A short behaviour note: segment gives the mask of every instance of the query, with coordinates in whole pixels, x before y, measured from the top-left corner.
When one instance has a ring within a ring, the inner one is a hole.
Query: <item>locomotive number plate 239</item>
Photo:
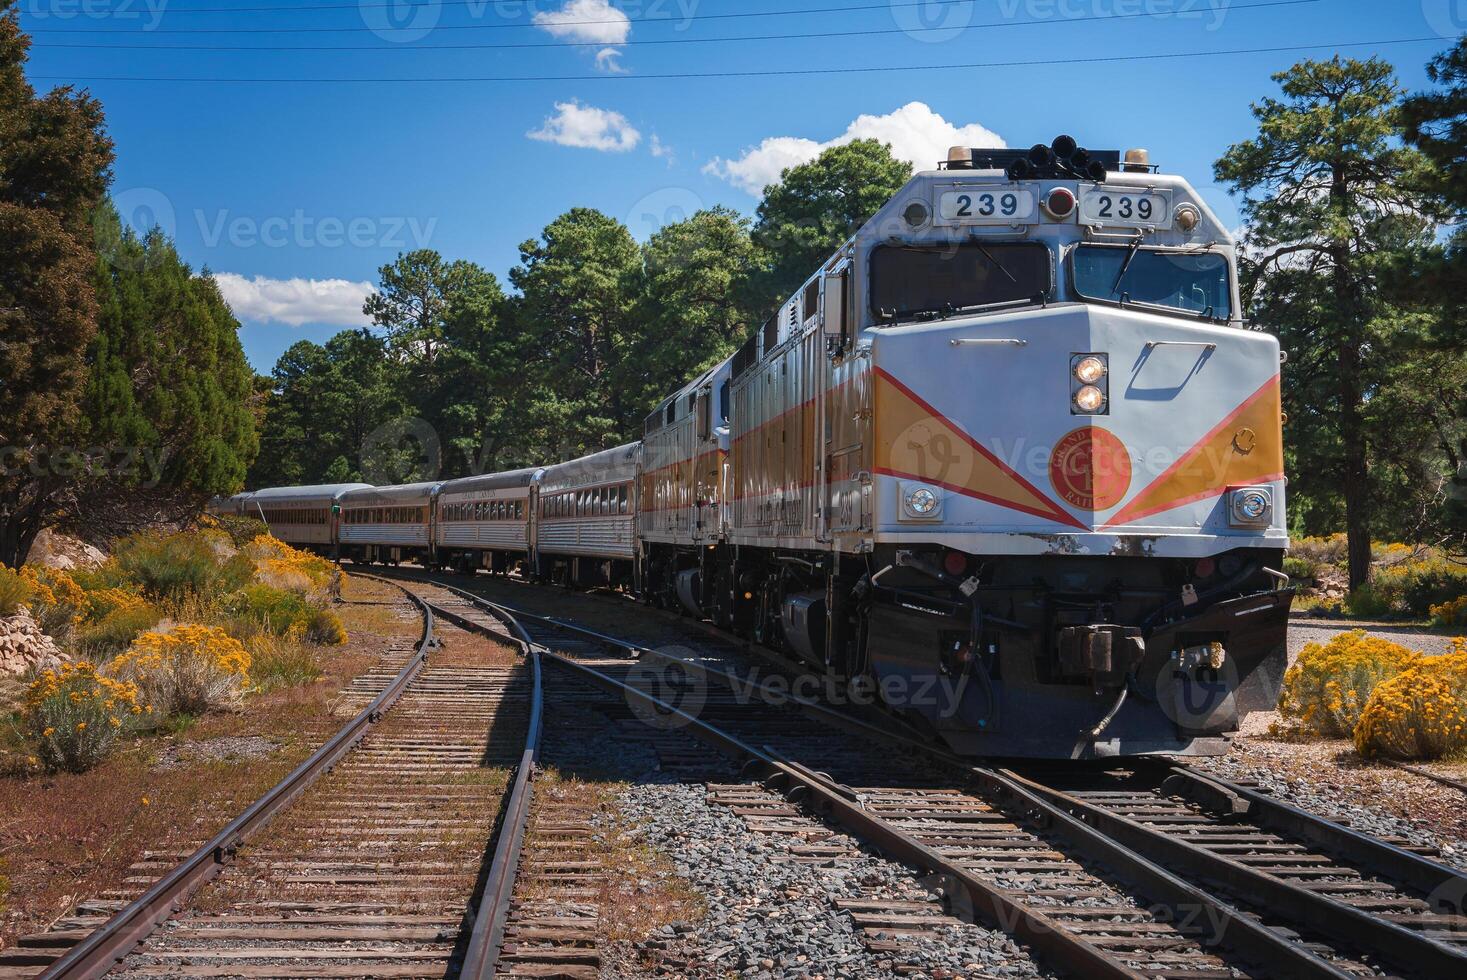
[[[1015,187],[990,186],[942,193],[939,197],[936,223],[946,225],[1004,225],[1037,223],[1036,201],[1033,192]]]
[[[1155,193],[1131,192],[1120,193],[1098,189],[1084,192],[1080,198],[1079,218],[1080,224],[1096,226],[1116,226],[1161,229],[1169,229],[1172,225],[1172,214],[1169,196]]]

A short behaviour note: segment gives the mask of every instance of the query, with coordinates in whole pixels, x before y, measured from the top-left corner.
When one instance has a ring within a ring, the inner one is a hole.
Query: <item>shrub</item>
[[[250,656],[241,643],[220,629],[206,626],[183,625],[167,633],[149,632],[140,635],[129,649],[109,663],[109,671],[115,676],[135,683],[147,704],[162,718],[179,714],[199,715],[210,709],[233,706],[238,703],[249,683]]]
[[[311,683],[320,676],[321,671],[311,650],[302,643],[270,637],[262,637],[256,642],[252,659],[251,673],[257,690],[266,691]]]
[[[8,567],[0,566],[0,617],[6,617],[15,614],[21,605],[26,604],[32,595],[32,588],[28,580]]]
[[[1326,537],[1307,537],[1293,540],[1290,544],[1290,555],[1315,564],[1343,565],[1347,562],[1348,546],[1346,535],[1342,533]]]
[[[99,618],[88,622],[79,629],[75,642],[78,652],[95,659],[111,657],[124,651],[144,632],[155,627],[162,618],[161,612],[144,601],[134,605],[114,607]]]
[[[139,703],[137,685],[103,676],[91,662],[81,661],[42,672],[28,689],[21,713],[22,725],[42,765],[52,771],[82,772],[96,765],[146,710]]]
[[[261,583],[249,585],[227,597],[222,605],[229,614],[257,625],[273,635],[281,636],[287,634],[297,623],[306,624],[312,611],[304,596],[296,592]]]
[[[269,535],[269,526],[263,521],[254,517],[235,515],[219,515],[214,520],[217,527],[228,535],[236,548],[241,548],[262,535]]]
[[[90,607],[87,594],[67,572],[57,569],[41,568],[27,565],[20,568],[20,575],[27,581],[32,593],[29,604],[38,624],[43,631],[61,643],[67,642],[78,625],[82,622]]]
[[[1318,569],[1318,563],[1305,558],[1290,556],[1284,559],[1282,571],[1293,579],[1313,580]]]
[[[1354,734],[1357,750],[1366,757],[1385,757],[1406,760],[1431,760],[1467,749],[1467,644],[1459,638],[1451,655],[1422,658],[1416,665],[1377,686],[1366,705]]]
[[[1410,560],[1375,570],[1370,583],[1353,592],[1346,603],[1351,613],[1358,616],[1403,616],[1428,617],[1432,606],[1446,603],[1467,594],[1467,567],[1456,565],[1439,556],[1429,554],[1420,561]]]
[[[180,602],[192,597],[207,601],[236,590],[251,580],[254,564],[247,558],[231,550],[227,536],[219,532],[197,531],[190,533],[157,534],[144,532],[122,540],[115,547],[114,558],[120,570],[140,585],[145,595],[153,599]]]
[[[1467,594],[1453,600],[1430,607],[1430,614],[1434,624],[1445,627],[1467,625]]]
[[[255,562],[257,580],[276,588],[303,593],[316,589],[328,588],[337,567],[331,562],[314,554],[296,549],[267,534],[255,537],[241,552]]]
[[[340,645],[345,643],[349,637],[340,619],[334,612],[324,609],[314,609],[306,626],[305,637],[310,642],[321,645]]]
[[[1420,655],[1404,647],[1357,630],[1338,635],[1325,644],[1307,643],[1296,663],[1286,672],[1280,704],[1280,713],[1305,732],[1326,737],[1350,737],[1375,686],[1412,666],[1420,659]]]

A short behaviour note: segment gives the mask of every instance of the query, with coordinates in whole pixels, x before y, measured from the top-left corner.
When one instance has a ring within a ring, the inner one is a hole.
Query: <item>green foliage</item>
[[[1317,563],[1304,558],[1289,556],[1284,559],[1282,572],[1294,579],[1307,580],[1313,579],[1318,569]]]
[[[313,610],[304,596],[297,592],[255,582],[226,597],[224,607],[229,614],[259,626],[266,631],[277,636],[285,635],[298,623],[304,624],[308,622]]]
[[[148,604],[113,608],[76,630],[75,644],[78,654],[97,660],[110,658],[124,651],[143,633],[155,627],[162,620],[162,613],[155,607]]]
[[[142,532],[116,542],[113,558],[116,566],[150,598],[176,603],[191,599],[208,602],[240,588],[250,581],[254,571],[253,564],[247,557],[232,552],[216,538],[202,533],[172,533]]]
[[[41,765],[51,771],[84,772],[103,760],[117,741],[133,729],[145,712],[138,699],[138,689],[134,684],[104,675],[90,662],[82,661],[42,671],[28,688],[20,714],[21,728]]]
[[[49,452],[80,443],[74,436],[81,417],[78,404],[87,373],[86,351],[95,332],[92,236],[87,220],[106,190],[113,156],[112,144],[105,134],[101,105],[87,93],[64,88],[39,98],[24,77],[29,40],[20,30],[11,0],[0,1],[0,266],[0,336],[4,336],[4,356],[0,358],[0,445],[20,448],[0,476],[0,564],[18,568],[39,531],[50,518],[68,480],[49,459]]]
[[[323,346],[302,340],[283,353],[273,370],[261,435],[262,451],[249,477],[252,487],[361,481],[364,471],[362,452],[369,436],[381,426],[406,414],[408,404],[398,390],[408,386],[400,364],[388,357],[386,341],[364,330],[341,332]]]
[[[215,518],[218,527],[228,535],[235,548],[242,548],[258,537],[269,533],[269,527],[265,522],[255,517],[226,514]]]
[[[12,615],[32,597],[32,586],[15,571],[7,567],[0,566],[0,618]]]
[[[913,175],[911,165],[893,157],[889,146],[868,138],[825,150],[816,160],[784,170],[779,182],[767,188],[759,208],[752,238],[758,252],[758,270],[749,283],[748,307],[760,321],[788,297],[845,241],[897,193]]]
[[[1346,601],[1346,607],[1354,615],[1366,618],[1403,617],[1426,619],[1430,617],[1432,608],[1443,605],[1467,594],[1467,567],[1435,553],[1429,553],[1419,559],[1402,561],[1378,569],[1368,584],[1352,591]]]
[[[1401,95],[1390,66],[1381,60],[1336,59],[1302,62],[1276,76],[1283,98],[1266,98],[1253,106],[1258,136],[1230,148],[1216,166],[1216,177],[1245,194],[1243,210],[1249,224],[1244,285],[1253,318],[1276,329],[1292,360],[1284,375],[1284,401],[1289,420],[1291,503],[1299,508],[1300,529],[1314,534],[1335,529],[1341,503],[1348,537],[1352,586],[1359,587],[1369,575],[1369,545],[1380,498],[1410,481],[1404,461],[1372,447],[1399,447],[1397,413],[1375,411],[1375,395],[1393,384],[1391,365],[1406,363],[1409,352],[1430,328],[1431,313],[1394,302],[1377,288],[1380,278],[1398,273],[1432,245],[1436,205],[1426,190],[1433,170],[1424,155],[1402,145]]]
[[[157,228],[141,237],[121,226],[114,209],[106,203],[95,218],[98,251],[103,257],[97,268],[98,330],[91,351],[91,370],[84,397],[88,444],[135,447],[144,451],[136,473],[119,475],[125,485],[154,483],[210,493],[233,491],[240,486],[259,446],[251,406],[254,378],[238,338],[239,325],[210,275],[195,275],[179,256],[173,243]]]

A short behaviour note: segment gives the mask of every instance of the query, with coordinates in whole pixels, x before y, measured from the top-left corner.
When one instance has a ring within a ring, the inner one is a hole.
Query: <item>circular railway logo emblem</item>
[[[1130,486],[1132,471],[1129,454],[1119,438],[1107,430],[1087,425],[1069,433],[1055,445],[1050,458],[1050,479],[1056,491],[1067,503],[1080,508],[1095,511],[1107,510],[1120,503]]]

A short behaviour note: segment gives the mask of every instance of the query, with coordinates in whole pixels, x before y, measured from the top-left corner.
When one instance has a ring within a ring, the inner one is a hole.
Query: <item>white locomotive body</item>
[[[1241,319],[1233,239],[1186,180],[1154,172],[1141,154],[1087,153],[1066,137],[1029,151],[954,150],[945,168],[917,174],[732,356],[660,404],[646,421],[642,441],[534,471],[342,495],[339,545],[344,556],[507,568],[524,548],[530,575],[579,585],[621,585],[798,657],[841,689],[876,694],[906,719],[963,754],[1072,758],[1221,752],[1247,712],[1274,708],[1285,663],[1290,588],[1280,570],[1286,543],[1279,343]],[[484,538],[480,506],[508,493],[504,540]],[[416,507],[401,527],[352,516],[382,505]],[[505,560],[465,561],[480,551]]]

